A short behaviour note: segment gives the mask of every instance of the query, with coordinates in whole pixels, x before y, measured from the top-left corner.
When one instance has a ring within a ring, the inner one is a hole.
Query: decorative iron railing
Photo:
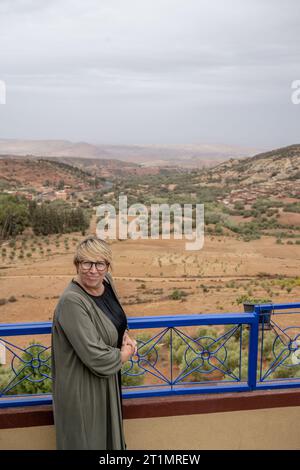
[[[217,392],[249,391],[257,389],[300,387],[300,328],[299,323],[300,303],[255,305],[253,312],[243,313],[178,315],[129,318],[128,321],[131,332],[138,342],[138,354],[125,364],[122,369],[123,397],[139,397],[181,394]],[[10,324],[0,324],[0,407],[21,406],[51,403],[51,356],[50,347],[51,321],[42,323]]]

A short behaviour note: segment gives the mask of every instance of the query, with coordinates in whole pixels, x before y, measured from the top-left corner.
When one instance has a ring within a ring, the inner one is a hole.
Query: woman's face
[[[108,266],[103,258],[100,258],[95,262],[89,260],[85,260],[79,263],[78,268],[78,276],[79,280],[82,284],[88,288],[96,289],[100,287],[106,274],[108,270]]]

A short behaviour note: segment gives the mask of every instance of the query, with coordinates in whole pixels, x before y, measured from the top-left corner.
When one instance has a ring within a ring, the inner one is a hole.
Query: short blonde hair
[[[97,236],[89,236],[79,243],[76,249],[75,256],[74,254],[73,262],[77,269],[80,262],[85,260],[94,261],[98,261],[101,257],[108,265],[112,270],[112,253],[111,249],[109,245],[106,241],[96,237]]]

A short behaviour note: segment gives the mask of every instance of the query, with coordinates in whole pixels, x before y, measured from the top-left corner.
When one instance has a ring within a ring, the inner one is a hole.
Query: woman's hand
[[[132,345],[128,343],[127,344],[123,344],[121,348],[121,360],[122,364],[128,361],[134,354],[134,349]]]
[[[123,338],[121,350],[121,359],[122,363],[127,362],[132,356],[137,354],[137,342],[129,336],[127,332],[125,332]]]
[[[136,355],[137,353],[137,343],[135,339],[130,338],[130,337],[127,331],[124,333],[122,345],[128,344],[132,346],[133,350],[134,350],[133,355]]]

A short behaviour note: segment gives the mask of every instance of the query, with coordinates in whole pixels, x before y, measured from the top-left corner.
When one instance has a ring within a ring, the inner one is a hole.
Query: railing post
[[[255,306],[254,311],[254,320],[251,324],[250,330],[249,347],[249,351],[248,358],[249,356],[248,365],[248,384],[251,390],[253,390],[256,388],[257,380],[257,372],[258,350],[259,328],[259,306]]]

